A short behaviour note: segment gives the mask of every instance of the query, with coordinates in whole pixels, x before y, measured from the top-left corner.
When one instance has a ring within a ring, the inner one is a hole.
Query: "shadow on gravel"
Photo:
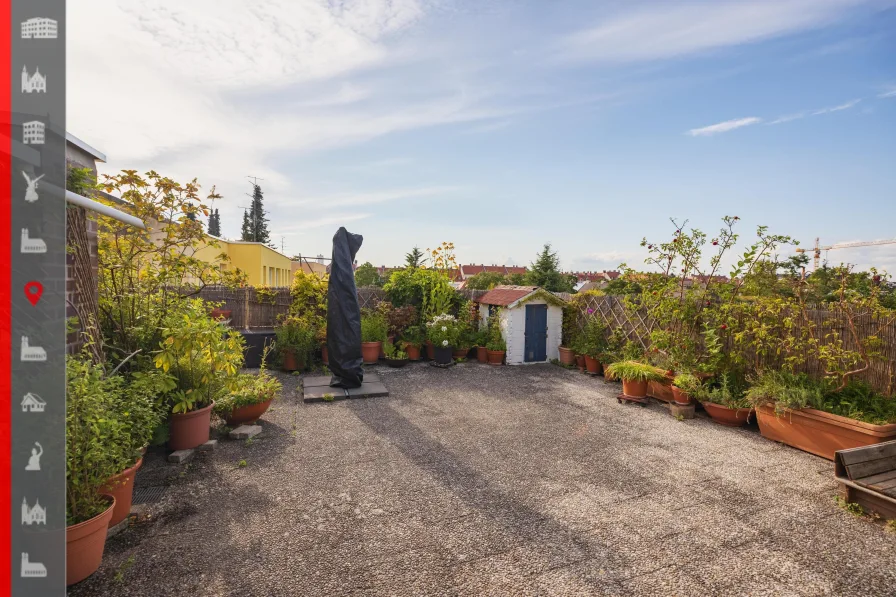
[[[569,562],[605,557],[608,552],[602,551],[595,553],[592,545],[587,538],[504,491],[492,486],[486,478],[386,403],[380,403],[377,408],[368,408],[361,404],[347,405],[361,422],[377,434],[389,440],[409,460],[469,505],[499,524],[509,533],[526,542],[538,542],[544,551],[554,551],[577,554]],[[625,566],[625,561],[617,554],[613,554],[614,566]],[[598,584],[589,579],[588,584],[596,588]]]

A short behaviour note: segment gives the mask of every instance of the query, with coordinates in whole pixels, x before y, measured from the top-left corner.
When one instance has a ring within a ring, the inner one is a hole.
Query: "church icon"
[[[20,576],[23,578],[43,578],[47,577],[47,569],[41,562],[29,562],[29,554],[26,552],[22,552],[21,557],[21,563]]]
[[[27,498],[23,498],[23,501],[21,511],[22,524],[25,525],[39,524],[46,525],[47,521],[46,512],[46,508],[40,507],[39,500],[35,500],[35,504],[32,508],[28,506]]]
[[[22,93],[47,93],[47,78],[39,72],[39,67],[36,67],[35,72],[33,75],[28,72],[27,66],[23,66],[22,77]]]
[[[45,362],[47,359],[47,353],[41,346],[31,346],[27,336],[22,336],[21,341],[20,360],[23,362]]]
[[[44,241],[39,238],[30,238],[28,228],[23,228],[21,232],[21,253],[26,254],[42,254],[47,252],[47,247]]]
[[[44,412],[47,403],[39,396],[29,392],[23,398],[21,405],[23,412],[35,412],[39,413]]]

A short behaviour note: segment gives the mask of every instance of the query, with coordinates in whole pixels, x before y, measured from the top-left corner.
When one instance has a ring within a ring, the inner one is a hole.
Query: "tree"
[[[382,281],[376,268],[369,262],[365,262],[356,269],[355,274],[355,278],[356,286],[360,287],[375,286],[382,286]]]
[[[465,288],[476,290],[488,290],[505,283],[505,277],[502,273],[483,271],[468,278],[465,285]]]
[[[423,251],[419,249],[416,245],[410,252],[405,255],[406,261],[406,265],[411,268],[416,268],[422,266],[425,262],[424,255]]]
[[[271,245],[270,233],[267,225],[269,220],[263,206],[263,193],[260,185],[253,184],[252,204],[249,211],[244,217],[242,236],[242,241],[259,242],[267,245]]]
[[[208,224],[208,234],[218,237],[222,236],[221,235],[220,226],[220,217],[218,209],[214,209],[210,214]]]
[[[547,242],[535,261],[531,266],[526,276],[526,280],[529,285],[538,286],[552,292],[574,292],[574,281],[570,275],[562,273],[559,268],[559,259],[556,253],[551,251],[551,245]]]

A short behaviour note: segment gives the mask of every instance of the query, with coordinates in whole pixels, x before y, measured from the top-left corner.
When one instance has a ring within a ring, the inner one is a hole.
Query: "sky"
[[[454,241],[459,262],[528,265],[544,243],[551,243],[567,270],[600,270],[643,263],[642,236],[654,241],[670,238],[672,217],[714,234],[724,215],[738,215],[745,243],[760,225],[800,240],[802,246],[896,238],[896,0],[650,1],[416,0],[80,0],[68,10],[68,130],[108,155],[101,172],[151,169],[184,183],[196,177],[204,189],[217,188],[223,236],[237,239],[253,176],[260,179],[274,241],[289,255],[330,255],[332,236],[340,225],[365,237],[358,261],[398,266],[410,249]],[[896,274],[896,244],[829,252],[830,262],[883,267]]]

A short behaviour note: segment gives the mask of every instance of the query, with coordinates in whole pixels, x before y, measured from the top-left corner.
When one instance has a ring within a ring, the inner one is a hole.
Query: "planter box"
[[[838,451],[835,460],[835,476],[840,485],[840,496],[849,503],[858,503],[867,511],[869,510],[887,519],[896,519],[896,440],[876,445]]]
[[[651,397],[658,400],[669,403],[670,402],[674,402],[674,397],[672,391],[671,385],[668,385],[661,382],[649,382],[647,394]]]
[[[778,417],[773,406],[765,405],[757,409],[757,417],[761,434],[767,438],[803,450],[830,460],[834,460],[836,451],[860,447],[888,441],[896,439],[896,424],[874,425],[813,409],[787,410]]]

